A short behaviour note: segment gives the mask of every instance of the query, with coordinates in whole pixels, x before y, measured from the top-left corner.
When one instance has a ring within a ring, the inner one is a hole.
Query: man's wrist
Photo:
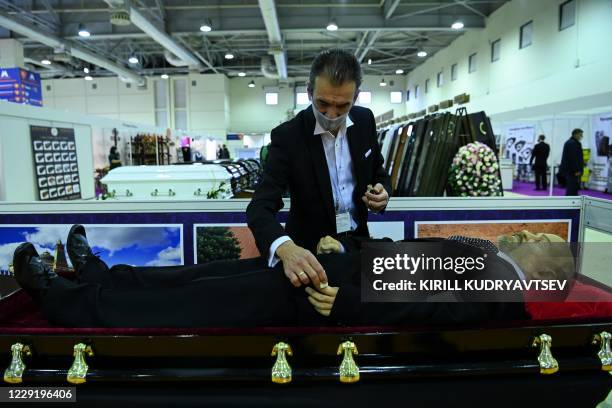
[[[276,250],[276,254],[279,258],[283,259],[283,256],[286,250],[291,247],[296,245],[294,243],[292,240],[288,240],[279,245],[279,246]]]

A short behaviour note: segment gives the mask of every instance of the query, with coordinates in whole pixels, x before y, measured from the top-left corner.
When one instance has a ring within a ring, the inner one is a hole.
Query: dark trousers
[[[547,189],[547,184],[546,167],[534,167],[535,179],[535,183],[536,189]]]
[[[566,177],[566,196],[574,196],[578,195],[578,192],[580,184],[580,176],[576,176],[572,174],[567,174]]]
[[[97,258],[92,258],[83,266],[78,284],[60,277],[54,279],[42,299],[42,311],[46,318],[54,324],[70,327],[225,327],[270,326],[308,324],[325,325],[326,321],[308,303],[303,288],[293,288],[280,267],[269,269],[261,258],[233,261],[221,261],[200,265],[168,267],[134,267],[127,265],[116,265],[109,269],[105,263]]]

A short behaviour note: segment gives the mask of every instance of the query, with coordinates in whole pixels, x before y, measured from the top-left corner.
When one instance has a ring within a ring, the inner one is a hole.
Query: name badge
[[[336,214],[336,229],[337,233],[341,233],[345,232],[350,231],[351,227],[351,220],[350,213],[348,212],[344,212]]]

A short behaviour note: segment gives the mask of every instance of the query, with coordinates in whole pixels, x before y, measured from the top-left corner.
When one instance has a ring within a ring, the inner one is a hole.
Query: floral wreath
[[[501,182],[498,171],[499,167],[495,153],[490,147],[480,142],[472,142],[460,148],[454,157],[449,172],[449,184],[453,192],[457,196],[467,197],[488,196],[501,196]]]

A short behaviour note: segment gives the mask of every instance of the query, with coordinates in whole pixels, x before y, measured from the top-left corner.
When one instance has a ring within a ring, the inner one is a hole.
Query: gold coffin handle
[[[354,360],[353,356],[358,354],[357,348],[354,342],[350,341],[344,341],[338,346],[337,355],[343,354],[343,358],[339,368],[340,380],[343,383],[354,383],[359,381],[360,377],[359,367]]]
[[[74,346],[74,361],[72,365],[68,371],[67,377],[67,381],[72,384],[81,384],[86,382],[86,377],[88,369],[88,366],[85,360],[85,355],[90,357],[94,355],[92,347],[83,343],[79,343]]]
[[[553,356],[551,351],[552,341],[552,337],[547,334],[542,334],[533,338],[532,347],[540,347],[540,351],[537,359],[540,367],[540,373],[547,375],[556,373],[559,369],[559,365],[557,361]]]
[[[597,354],[600,360],[602,365],[601,369],[612,373],[612,351],[610,345],[610,341],[612,337],[610,333],[606,331],[602,331],[601,333],[595,334],[593,340],[593,344],[600,343],[600,349]]]
[[[31,356],[31,352],[30,347],[21,343],[16,343],[11,346],[12,359],[8,368],[4,372],[4,382],[12,384],[18,384],[23,382],[22,375],[26,368],[25,364],[23,361],[23,356]]]
[[[290,383],[292,380],[292,369],[285,356],[292,356],[293,353],[290,345],[284,342],[279,342],[272,348],[271,356],[276,356],[276,360],[271,371],[271,379],[273,383],[282,384]]]

